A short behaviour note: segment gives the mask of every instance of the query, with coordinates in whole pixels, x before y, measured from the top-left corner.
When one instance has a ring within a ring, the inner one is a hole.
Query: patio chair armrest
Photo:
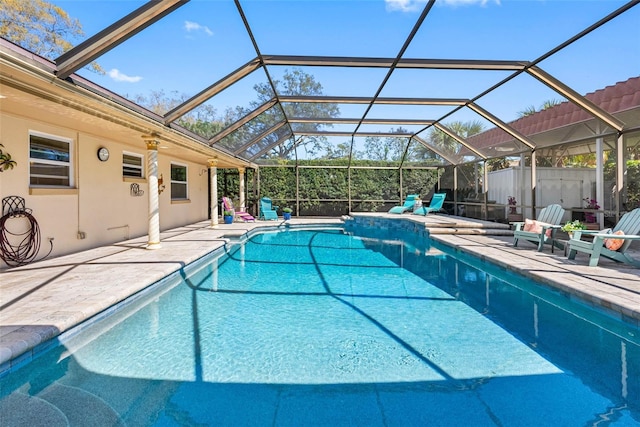
[[[562,227],[561,225],[547,224],[543,224],[542,226],[543,230],[550,229],[561,229]]]
[[[613,239],[632,240],[640,240],[640,235],[627,235],[605,234],[601,234],[597,233],[599,234],[593,234],[594,239]]]
[[[555,235],[556,231],[561,229],[562,227],[561,225],[547,224],[543,225],[542,224],[542,229],[541,236],[545,234],[547,230],[551,230],[552,236]]]
[[[600,230],[576,230],[572,232],[573,236],[571,240],[581,240],[581,236],[583,235],[587,235],[591,236],[602,233],[602,231]]]
[[[523,222],[511,222],[510,225],[514,226],[516,231],[521,231],[525,223]]]

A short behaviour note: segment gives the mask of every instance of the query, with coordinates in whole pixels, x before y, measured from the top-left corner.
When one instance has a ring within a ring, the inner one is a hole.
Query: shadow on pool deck
[[[270,228],[282,226],[282,221],[224,224],[212,229],[208,221],[161,232],[162,248],[155,250],[145,250],[146,236],[69,255],[48,259],[17,268],[3,270],[0,285],[0,372],[31,358],[35,348],[38,352],[52,338],[121,301],[210,252],[225,245],[225,237],[241,235],[255,228]],[[433,239],[522,273],[597,305],[607,308],[637,325],[640,321],[640,270],[602,259],[599,267],[588,268],[585,256],[570,262],[559,250],[553,255],[547,247],[544,252],[537,252],[534,246],[523,242],[518,248],[513,247],[509,231],[490,223],[442,215],[418,216],[407,215],[361,214],[384,218],[420,222],[439,231],[461,228],[467,231],[461,234],[433,234]],[[302,218],[289,221],[292,226],[317,225],[342,226],[341,218]],[[488,228],[497,231],[491,235],[484,234]]]

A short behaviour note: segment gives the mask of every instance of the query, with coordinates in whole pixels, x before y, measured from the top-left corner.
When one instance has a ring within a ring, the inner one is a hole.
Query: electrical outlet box
[[[77,234],[77,239],[85,239],[86,237],[86,233],[82,231],[78,231]]]

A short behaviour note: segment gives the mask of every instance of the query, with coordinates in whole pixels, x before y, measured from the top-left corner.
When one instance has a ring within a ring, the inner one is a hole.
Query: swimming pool
[[[640,350],[638,329],[501,269],[449,251],[446,246],[426,246],[420,238],[403,240],[376,232],[364,232],[355,237],[340,230],[311,229],[255,234],[244,244],[228,245],[228,253],[217,253],[190,266],[103,317],[63,336],[63,344],[1,380],[0,414],[5,422],[32,416],[49,425],[64,425],[65,419],[80,420],[83,425],[601,425],[636,425],[640,420]]]

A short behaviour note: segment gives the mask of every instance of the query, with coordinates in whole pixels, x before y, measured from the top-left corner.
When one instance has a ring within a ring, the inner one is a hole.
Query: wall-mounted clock
[[[109,158],[109,152],[107,148],[106,147],[102,147],[98,149],[97,154],[98,157],[100,161],[107,161]]]

